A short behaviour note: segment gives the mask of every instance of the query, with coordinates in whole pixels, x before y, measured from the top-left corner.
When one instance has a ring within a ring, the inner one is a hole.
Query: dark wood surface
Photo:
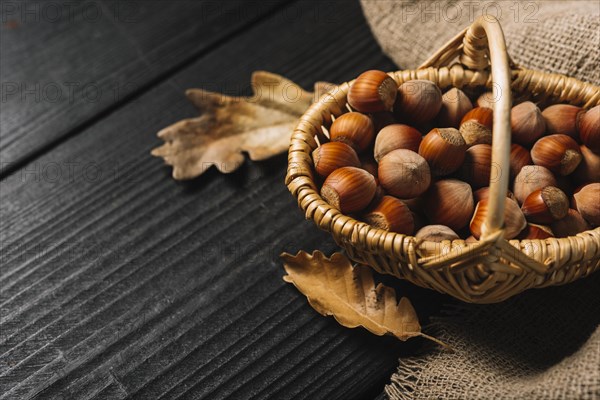
[[[358,1],[262,3],[261,12],[248,12],[243,4],[225,2],[240,13],[228,17],[223,8],[204,22],[197,22],[200,5],[188,1],[135,2],[143,11],[136,22],[125,27],[107,22],[94,27],[83,24],[34,26],[28,34],[29,23],[2,28],[2,79],[35,82],[59,78],[104,79],[107,86],[132,79],[141,83],[122,98],[102,104],[2,104],[2,159],[16,162],[4,170],[0,194],[1,286],[0,399],[32,398],[186,398],[361,399],[378,397],[401,355],[410,354],[423,343],[418,339],[405,343],[338,326],[332,318],[320,317],[291,285],[283,283],[280,253],[319,249],[331,254],[336,248],[331,238],[306,220],[284,185],[286,155],[258,163],[247,162],[238,172],[225,176],[212,171],[190,182],[178,183],[170,179],[170,169],[148,153],[161,142],[155,137],[158,129],[197,113],[182,95],[186,88],[201,87],[230,94],[248,94],[251,71],[262,69],[282,74],[309,89],[315,80],[344,81],[369,68],[392,69],[396,68],[381,52],[364,21]],[[404,284],[398,288],[413,299],[423,318],[436,311],[443,297]],[[87,39],[96,32],[103,37],[91,51]],[[40,34],[52,37],[45,47],[38,42]]]
[[[95,1],[84,2],[38,2],[10,1],[2,6],[1,64],[3,93],[0,138],[2,142],[0,156],[4,164],[4,174],[14,170],[64,140],[84,130],[110,113],[224,42],[240,34],[259,19],[283,6],[285,1],[229,0],[225,1],[167,0]]]

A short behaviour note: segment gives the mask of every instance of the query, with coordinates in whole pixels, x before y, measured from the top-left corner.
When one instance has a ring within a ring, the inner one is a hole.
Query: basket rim
[[[331,218],[337,217],[346,219],[344,224],[351,223],[363,230],[362,235],[380,236],[385,234],[387,239],[394,243],[410,242],[415,249],[424,249],[428,251],[438,250],[442,247],[439,242],[422,241],[413,236],[388,231],[374,227],[349,215],[344,214],[327,203],[321,196],[317,189],[313,175],[314,167],[308,148],[312,148],[315,143],[306,127],[318,129],[308,120],[315,116],[319,116],[321,124],[325,125],[324,118],[325,114],[336,115],[330,109],[337,105],[342,111],[346,105],[347,92],[354,79],[336,86],[320,97],[303,115],[294,129],[288,154],[288,169],[286,177],[286,184],[294,197],[298,200],[300,208],[306,213],[308,208],[300,204],[300,190],[305,191],[303,198],[309,196],[319,201],[318,208],[320,214],[329,214]],[[553,98],[557,102],[573,104],[588,108],[600,104],[600,86],[563,75],[517,67],[512,67],[511,72],[511,91],[520,93],[529,91],[544,98]],[[491,74],[487,71],[471,71],[457,63],[447,67],[399,70],[387,73],[399,84],[408,80],[419,79],[431,80],[442,89],[449,87],[492,87]],[[600,226],[568,237],[539,239],[516,239],[504,240],[533,262],[537,262],[522,252],[521,247],[545,241],[550,246],[561,248],[579,238],[600,235]],[[463,238],[440,242],[467,249],[475,249],[483,247],[489,247],[490,243],[466,243]],[[339,233],[354,246],[360,245],[356,235]],[[314,217],[306,218],[311,219],[322,229],[333,233],[332,225],[319,225]],[[364,251],[375,253],[383,248],[383,244],[379,243],[371,250],[360,247]],[[555,89],[544,88],[542,82],[554,82]],[[294,157],[294,152],[301,152],[309,156],[302,158]],[[294,147],[294,140],[302,140],[305,146]],[[574,84],[579,90],[567,92],[566,88]],[[600,248],[596,248],[595,256],[600,255]],[[441,85],[440,80],[451,84]],[[301,168],[297,169],[297,163],[302,163]]]

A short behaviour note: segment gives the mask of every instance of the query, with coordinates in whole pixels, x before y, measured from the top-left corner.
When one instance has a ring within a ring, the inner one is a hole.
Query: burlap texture
[[[598,82],[600,78],[600,51],[600,0],[588,1],[452,1],[360,0],[367,20],[378,42],[386,54],[401,68],[416,68],[446,42],[469,24],[484,11],[499,18],[505,34],[509,53],[515,62],[525,67],[572,76],[590,82]]]
[[[429,345],[419,356],[400,359],[398,370],[385,390],[390,399],[573,399],[590,400],[600,398],[600,274],[596,274],[567,286],[531,290],[499,304],[487,305],[454,304],[443,311],[442,316],[434,318],[425,331],[449,343],[455,351],[451,353]]]
[[[493,305],[452,304],[425,329],[453,346],[455,352],[449,352],[430,347],[418,356],[401,360],[398,370],[385,390],[390,399],[600,399],[600,275],[596,274],[581,281],[561,287],[531,290],[502,303]],[[492,1],[409,1],[361,0],[364,12],[375,36],[386,54],[402,68],[415,68],[485,10],[500,18],[506,37],[509,54],[516,63],[525,67],[563,74],[600,85],[600,1],[544,1],[538,2]]]

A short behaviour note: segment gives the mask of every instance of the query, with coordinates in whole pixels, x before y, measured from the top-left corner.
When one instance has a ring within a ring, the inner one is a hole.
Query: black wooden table
[[[423,343],[418,338],[406,344],[338,326],[332,318],[320,317],[291,285],[284,283],[280,252],[321,249],[329,254],[337,249],[331,238],[305,219],[284,185],[286,155],[258,163],[247,162],[238,172],[224,176],[213,170],[190,182],[176,183],[160,160],[150,156],[150,150],[161,143],[155,132],[175,121],[198,114],[182,95],[186,88],[197,87],[238,95],[250,94],[250,72],[263,69],[284,75],[309,89],[315,80],[342,82],[369,68],[388,70],[397,68],[381,52],[363,18],[358,1],[254,1],[75,1],[2,1],[0,58],[2,93],[0,128],[1,190],[0,399],[39,398],[188,398],[361,399],[379,397],[400,355],[409,354]],[[442,297],[407,285],[399,288],[413,297],[421,317],[436,311]]]

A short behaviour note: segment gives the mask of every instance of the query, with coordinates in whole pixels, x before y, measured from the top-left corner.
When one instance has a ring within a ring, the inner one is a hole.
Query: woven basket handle
[[[511,62],[507,53],[504,35],[498,20],[494,16],[485,15],[477,18],[472,25],[464,30],[446,44],[423,64],[420,68],[445,66],[458,56],[461,63],[473,70],[481,70],[486,69],[491,65],[494,98],[499,100],[494,106],[493,115],[492,166],[498,166],[499,176],[494,179],[490,179],[490,192],[488,212],[482,228],[482,235],[479,241],[497,240],[504,235],[497,235],[498,231],[503,231],[504,219],[505,199],[509,184],[509,163],[511,143],[510,114],[512,104],[511,93]]]

